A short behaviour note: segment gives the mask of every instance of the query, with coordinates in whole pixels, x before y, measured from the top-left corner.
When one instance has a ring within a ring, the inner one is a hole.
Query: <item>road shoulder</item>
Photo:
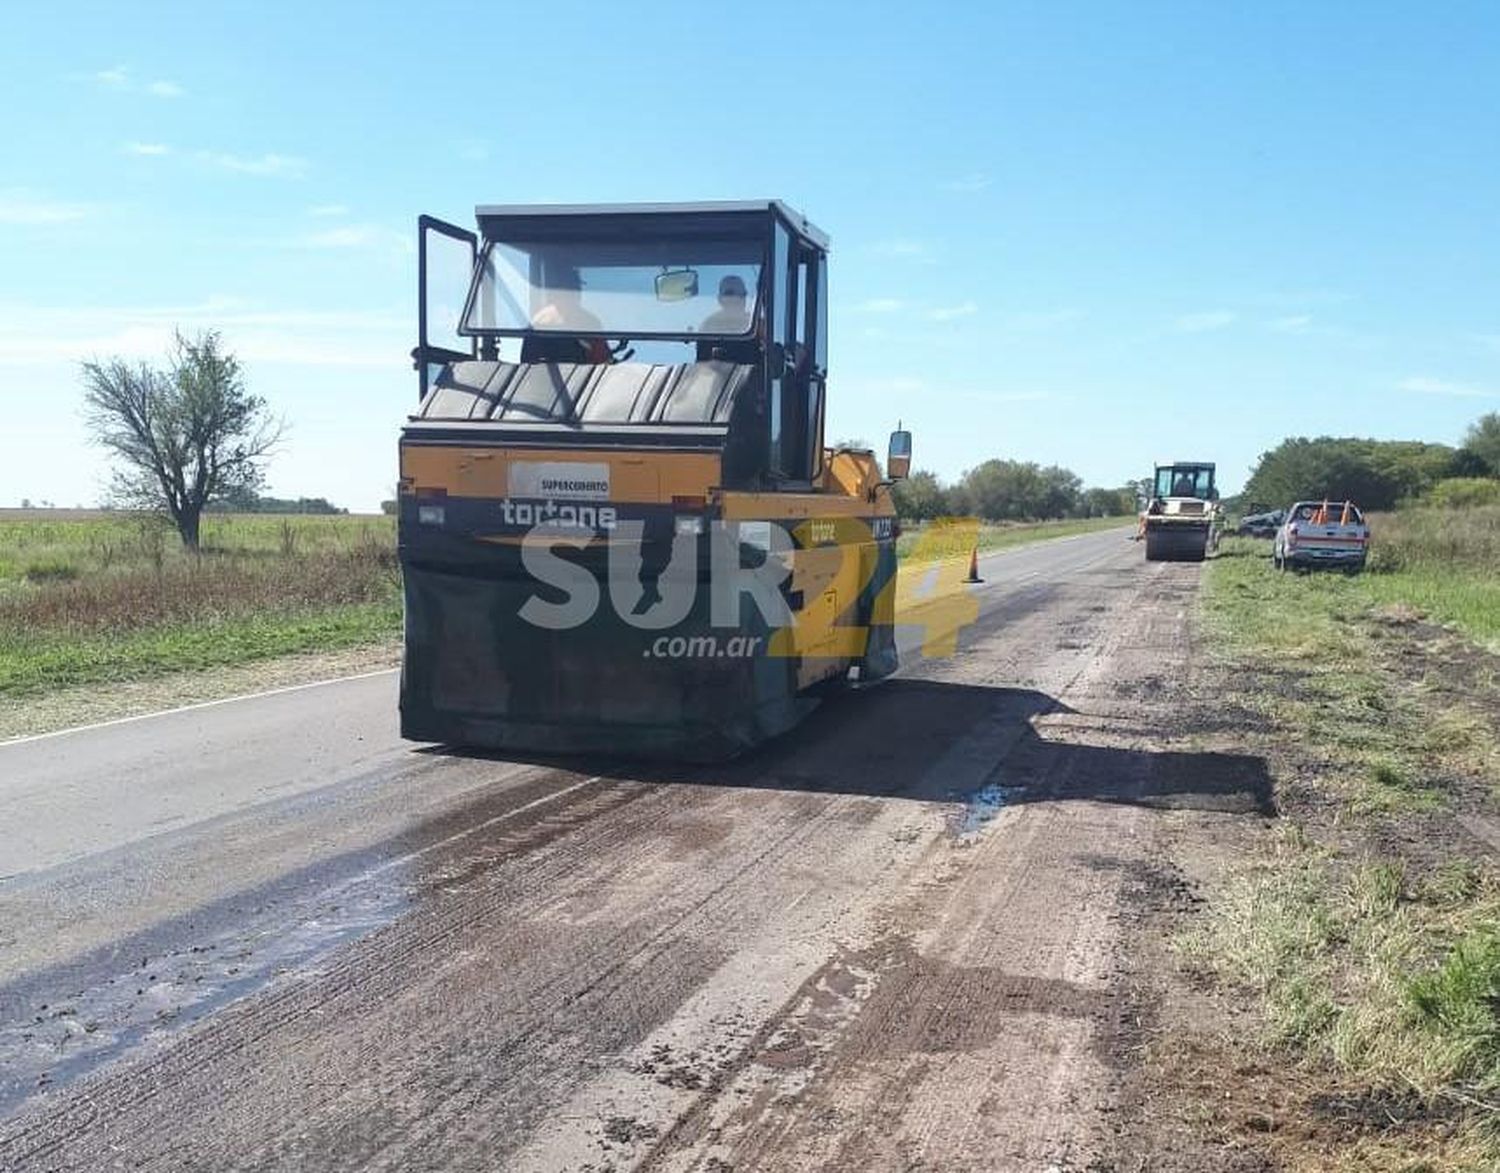
[[[0,710],[0,740],[38,735],[255,694],[398,667],[400,654],[398,642],[387,642],[334,651],[302,654],[227,666],[172,673],[129,682],[96,683],[65,688],[37,696],[17,698]]]
[[[1207,742],[1225,738],[1267,760],[1278,816],[1260,825],[1184,815],[1161,839],[1165,890],[1137,910],[1127,951],[1139,959],[1133,1000],[1141,1009],[1141,1064],[1127,1082],[1126,1150],[1147,1168],[1178,1169],[1218,1153],[1224,1168],[1338,1171],[1495,1168],[1494,1093],[1500,1062],[1500,944],[1496,742],[1498,660],[1454,633],[1426,624],[1411,608],[1343,609],[1335,580],[1273,575],[1256,550],[1232,548],[1210,571],[1198,622],[1203,650],[1177,720]]]

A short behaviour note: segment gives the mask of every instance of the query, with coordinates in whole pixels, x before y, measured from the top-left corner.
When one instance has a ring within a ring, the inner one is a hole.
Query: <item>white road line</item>
[[[94,723],[70,727],[45,733],[16,737],[0,741],[0,748],[39,741],[74,734],[243,701],[257,699],[400,672],[400,668],[389,668],[277,688],[255,693],[239,695],[194,703],[167,709],[132,715]]]

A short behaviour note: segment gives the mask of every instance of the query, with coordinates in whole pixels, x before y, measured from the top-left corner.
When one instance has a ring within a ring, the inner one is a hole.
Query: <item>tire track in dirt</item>
[[[1142,810],[1089,806],[1011,806],[950,860],[950,874],[895,902],[884,918],[888,936],[861,953],[835,957],[785,1006],[725,1094],[701,1101],[658,1145],[644,1167],[656,1169],[1070,1168],[1104,1148],[1099,1123],[1112,1107],[1108,1058],[1099,1054],[1116,1010],[1108,995],[1122,872],[1078,864],[1086,845],[1105,841],[1116,855],[1146,856],[1150,839]],[[1062,710],[1108,681],[1118,651],[1135,639],[1132,605],[1104,622],[1082,623],[1084,656],[1049,666]],[[1099,764],[1039,750],[1033,738],[1022,738],[993,764],[990,780],[1040,792],[1068,784],[1071,772]],[[1147,757],[1121,755],[1109,784],[1130,792],[1150,766]],[[1047,624],[1034,621],[1009,634],[1020,642],[1040,642]]]

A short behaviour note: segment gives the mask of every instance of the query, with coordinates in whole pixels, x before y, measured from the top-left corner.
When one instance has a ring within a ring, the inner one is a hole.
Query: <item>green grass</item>
[[[1421,507],[1373,517],[1370,571],[1360,582],[1360,594],[1375,603],[1412,605],[1437,622],[1453,625],[1478,642],[1500,651],[1500,505],[1461,509]]]
[[[1413,606],[1430,620],[1456,628],[1491,651],[1500,652],[1500,577],[1500,567],[1486,575],[1472,571],[1446,572],[1437,569],[1366,574],[1356,593],[1373,604]]]
[[[1206,930],[1181,942],[1188,960],[1260,995],[1270,1044],[1325,1061],[1346,1077],[1431,1098],[1489,1096],[1500,1087],[1500,900],[1492,886],[1454,899],[1439,868],[1427,877],[1412,877],[1400,861],[1381,860],[1341,867],[1327,852],[1283,838],[1275,855],[1235,878],[1217,898]]]
[[[1500,651],[1500,505],[1463,509],[1420,507],[1371,516],[1372,537],[1368,572],[1350,580],[1332,573],[1314,573],[1302,587],[1293,585],[1274,596],[1292,603],[1314,592],[1333,601],[1343,615],[1376,606],[1402,605],[1414,608],[1433,621],[1453,626],[1480,644]],[[1236,559],[1259,556],[1269,562],[1271,542],[1234,538],[1225,541],[1225,556]]]
[[[1441,801],[1441,794],[1426,781],[1430,774],[1422,736],[1427,723],[1417,699],[1396,688],[1378,662],[1369,629],[1373,600],[1365,593],[1363,580],[1332,574],[1295,575],[1275,573],[1264,554],[1267,543],[1228,537],[1204,578],[1204,625],[1218,654],[1237,667],[1265,678],[1248,700],[1280,729],[1317,748],[1331,760],[1327,780],[1340,788],[1342,796],[1366,808],[1387,810],[1427,808]],[[1291,675],[1296,687],[1280,686]]]
[[[977,528],[977,549],[982,553],[1012,548],[1040,541],[1123,528],[1132,524],[1134,519],[1123,517],[1108,518],[1069,519],[1029,523],[980,523]],[[969,556],[976,546],[976,532],[972,523],[960,522],[930,522],[922,528],[908,527],[898,540],[898,557],[904,560],[922,562]]]
[[[1500,1166],[1500,946],[1500,869],[1448,853],[1425,830],[1450,816],[1453,779],[1493,784],[1498,735],[1485,710],[1447,692],[1434,701],[1423,681],[1410,678],[1398,652],[1411,635],[1389,619],[1419,609],[1479,638],[1493,621],[1484,601],[1467,623],[1458,601],[1470,597],[1486,539],[1476,530],[1456,544],[1453,530],[1428,533],[1422,523],[1406,518],[1382,527],[1393,549],[1364,576],[1278,574],[1269,566],[1268,543],[1229,538],[1205,574],[1201,619],[1231,691],[1223,699],[1258,712],[1270,725],[1267,739],[1302,763],[1301,783],[1315,798],[1286,803],[1272,853],[1243,867],[1212,899],[1204,928],[1180,942],[1188,960],[1259,996],[1268,1044],[1333,1075],[1339,1087],[1362,1087],[1460,1107],[1458,1138],[1478,1169]],[[1429,842],[1410,862],[1401,842]],[[1393,1131],[1391,1146],[1408,1143]]]
[[[1438,963],[1401,982],[1408,1029],[1418,1034],[1426,1044],[1422,1052],[1437,1077],[1470,1085],[1479,1093],[1490,1093],[1500,1087],[1500,934],[1500,923],[1493,920],[1473,927],[1455,941]]]
[[[172,671],[241,663],[297,652],[337,649],[389,639],[399,633],[401,616],[392,519],[384,517],[219,515],[204,518],[201,553],[185,552],[175,534],[153,518],[104,512],[68,516],[0,513],[0,697],[25,697],[72,685],[138,679]]]
[[[144,628],[136,632],[98,634],[80,639],[61,634],[0,635],[0,696],[19,698],[73,685],[141,679],[178,670],[193,670],[243,663],[297,653],[333,650],[379,642],[398,635],[402,618],[399,599],[378,603],[353,604],[281,614],[248,614]]]

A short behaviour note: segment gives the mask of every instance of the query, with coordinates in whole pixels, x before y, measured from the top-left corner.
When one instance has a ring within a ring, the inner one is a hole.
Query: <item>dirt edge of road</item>
[[[72,728],[172,710],[176,708],[342,678],[399,666],[400,644],[390,641],[335,651],[300,654],[242,664],[171,673],[128,682],[99,683],[71,687],[33,697],[18,698],[0,710],[0,741],[63,731]]]
[[[1197,622],[1200,656],[1178,730],[1264,757],[1274,783],[1278,818],[1258,824],[1184,811],[1161,830],[1161,872],[1138,892],[1123,953],[1131,959],[1134,1038],[1122,1036],[1124,1169],[1439,1171],[1495,1169],[1500,1159],[1495,1056],[1500,825],[1495,796],[1500,660],[1405,608],[1350,617],[1328,614],[1314,580],[1262,583],[1255,568],[1231,557],[1209,571]]]

